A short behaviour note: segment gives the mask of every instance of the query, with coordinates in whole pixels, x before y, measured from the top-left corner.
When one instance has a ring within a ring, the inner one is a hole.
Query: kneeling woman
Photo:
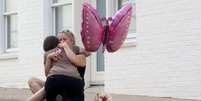
[[[45,53],[45,70],[48,75],[45,85],[46,99],[48,101],[54,101],[57,95],[62,95],[63,98],[70,98],[71,100],[72,101],[84,101],[83,88],[84,84],[80,75],[77,69],[77,66],[82,66],[83,68],[86,64],[86,59],[85,55],[76,55],[76,50],[78,50],[77,47],[73,46],[70,44],[68,44],[72,41],[70,40],[68,35],[64,33],[60,33],[58,36],[58,38],[60,42],[58,46],[60,46],[52,49],[51,49]]]

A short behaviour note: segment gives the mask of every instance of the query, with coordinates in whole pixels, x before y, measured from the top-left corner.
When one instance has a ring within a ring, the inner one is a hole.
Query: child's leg
[[[31,93],[36,93],[38,91],[43,87],[45,82],[44,81],[34,77],[33,77],[28,80],[28,84],[30,88],[30,90],[33,92]]]
[[[25,101],[44,101],[45,97],[45,91],[44,87],[42,88],[30,97]]]

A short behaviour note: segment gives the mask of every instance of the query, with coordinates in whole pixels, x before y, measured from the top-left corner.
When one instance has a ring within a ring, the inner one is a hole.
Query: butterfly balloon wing
[[[87,51],[94,52],[99,48],[101,43],[102,43],[103,38],[104,28],[102,24],[101,18],[96,9],[93,8],[89,3],[85,2],[83,3],[82,16],[82,26],[81,33],[82,41],[84,46]]]
[[[112,18],[112,21],[109,27],[109,32],[108,39],[106,45],[106,49],[107,47],[108,52],[114,52],[116,51],[121,47],[127,36],[127,34],[129,30],[129,26],[131,21],[132,11],[132,4],[130,3],[125,4]]]

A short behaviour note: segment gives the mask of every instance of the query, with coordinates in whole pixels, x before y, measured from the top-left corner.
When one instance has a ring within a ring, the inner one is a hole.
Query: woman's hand
[[[87,57],[91,55],[92,54],[88,51],[87,51],[83,48],[80,49],[80,54],[83,54]]]
[[[64,41],[62,41],[59,43],[59,47],[64,48],[65,47],[69,47],[68,43]]]

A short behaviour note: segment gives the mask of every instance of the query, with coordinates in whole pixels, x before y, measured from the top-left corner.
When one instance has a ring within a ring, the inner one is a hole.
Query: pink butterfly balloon
[[[97,51],[101,44],[103,44],[104,48],[106,48],[108,52],[114,52],[118,50],[121,46],[125,40],[128,32],[132,14],[132,4],[130,3],[128,3],[121,8],[114,16],[107,19],[104,17],[105,18],[101,18],[96,9],[92,7],[89,3],[85,2],[83,3],[82,20],[83,18],[82,25],[81,35],[83,44],[86,50],[89,51],[93,52]]]

